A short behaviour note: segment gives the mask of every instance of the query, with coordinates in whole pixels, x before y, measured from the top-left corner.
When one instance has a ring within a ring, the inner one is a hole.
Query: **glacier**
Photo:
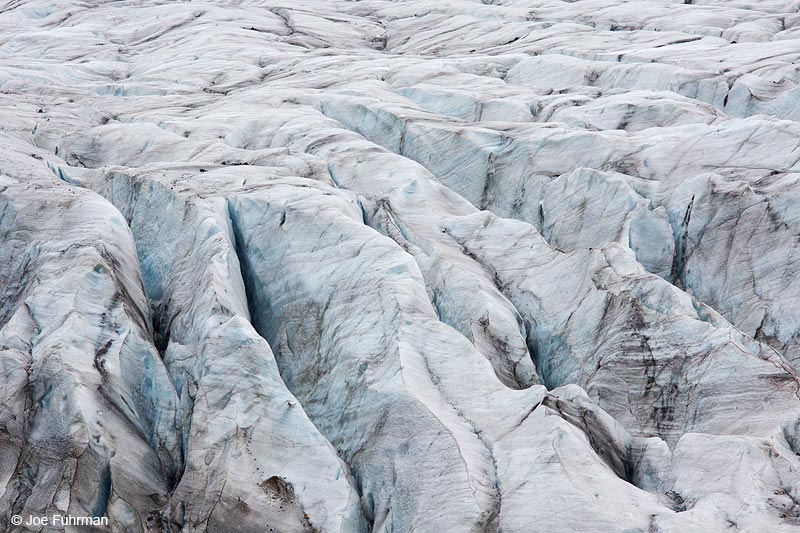
[[[5,0],[0,9],[0,531],[369,533],[434,532],[792,532],[800,530],[800,64],[800,0],[448,0],[440,2],[373,0]],[[108,526],[18,526],[12,517],[108,517]]]

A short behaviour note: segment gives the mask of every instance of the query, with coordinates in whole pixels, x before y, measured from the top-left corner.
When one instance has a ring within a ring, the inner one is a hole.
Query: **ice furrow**
[[[361,531],[365,527],[348,468],[310,422],[298,400],[285,388],[269,345],[252,329],[225,199],[207,200],[179,187],[193,169],[157,166],[147,169],[121,169],[99,174],[97,180],[87,182],[121,209],[133,232],[151,306],[165,341],[164,359],[180,398],[186,456],[186,467],[162,515],[183,531],[216,530],[253,531],[266,522],[283,531]]]
[[[3,176],[2,260],[4,285],[3,310],[7,318],[0,332],[4,386],[3,413],[3,457],[2,527],[7,528],[12,514],[106,516],[128,531],[142,531],[154,523],[183,463],[178,432],[177,396],[148,330],[146,305],[132,237],[121,215],[97,195],[55,181],[45,169],[35,182]],[[4,291],[17,288],[15,297]]]

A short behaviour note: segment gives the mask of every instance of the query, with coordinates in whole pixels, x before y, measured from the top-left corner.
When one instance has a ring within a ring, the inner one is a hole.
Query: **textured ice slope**
[[[11,530],[11,515],[108,516],[111,531],[363,532],[792,532],[800,524],[800,1],[504,1],[220,2],[29,0],[0,4],[0,530]]]

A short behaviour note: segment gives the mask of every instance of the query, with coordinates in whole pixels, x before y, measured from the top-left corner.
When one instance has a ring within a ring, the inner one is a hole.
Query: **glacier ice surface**
[[[4,1],[0,10],[0,529],[12,531],[11,516],[107,516],[112,532],[654,532],[791,532],[800,529],[800,151],[800,3],[796,0],[582,1],[281,1]]]

